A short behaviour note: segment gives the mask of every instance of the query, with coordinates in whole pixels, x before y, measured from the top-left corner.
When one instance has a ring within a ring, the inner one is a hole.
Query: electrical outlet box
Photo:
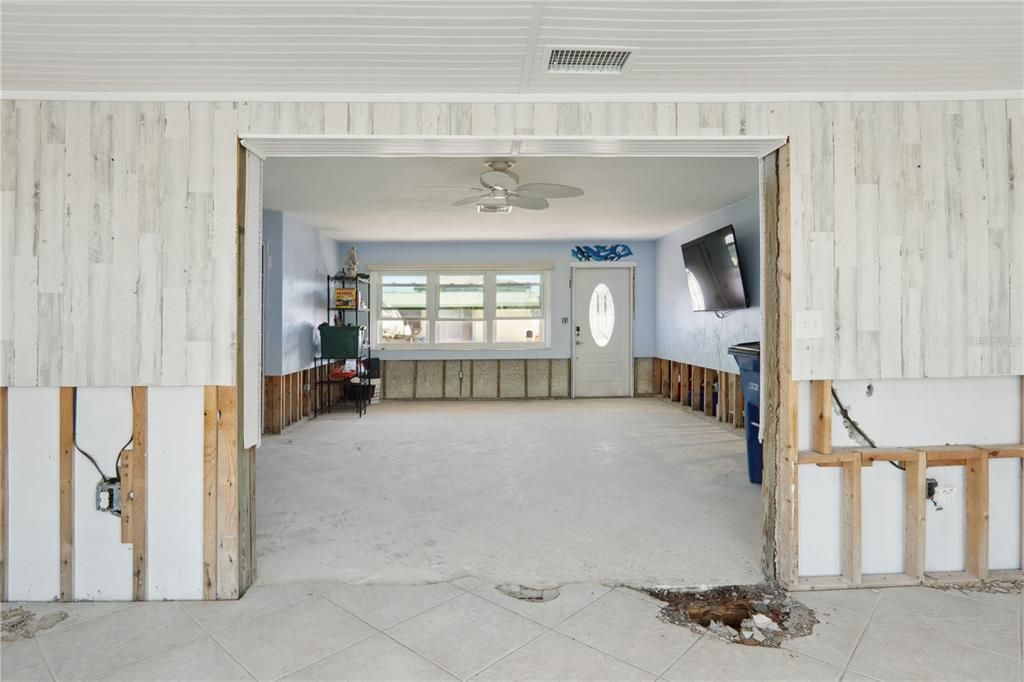
[[[108,480],[97,483],[96,492],[96,508],[98,511],[111,513],[115,515],[120,515],[122,507],[121,492],[121,485],[119,480]]]

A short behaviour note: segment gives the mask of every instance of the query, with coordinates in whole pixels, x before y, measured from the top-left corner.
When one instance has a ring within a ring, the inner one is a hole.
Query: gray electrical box
[[[115,515],[120,516],[122,507],[121,494],[121,485],[119,480],[108,480],[97,483],[96,494],[96,510],[103,512],[108,512]]]

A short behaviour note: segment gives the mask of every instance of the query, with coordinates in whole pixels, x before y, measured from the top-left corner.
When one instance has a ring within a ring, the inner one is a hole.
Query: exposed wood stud
[[[719,372],[719,380],[718,384],[719,388],[719,392],[716,408],[716,417],[719,422],[726,422],[729,403],[729,375],[724,372]]]
[[[60,598],[61,602],[74,601],[74,507],[74,393],[77,389],[70,387],[61,387],[59,397],[59,493],[60,515]]]
[[[811,386],[811,406],[812,450],[827,454],[832,450],[832,405],[831,388],[833,383],[829,380],[815,380],[810,382]]]
[[[132,522],[133,588],[133,599],[144,601],[147,597],[147,569],[148,553],[147,504],[148,412],[148,387],[132,387],[133,419],[132,447],[128,454],[132,462],[130,484],[127,490],[127,496],[131,501],[134,518]],[[122,481],[122,495],[125,495],[124,481]]]
[[[760,160],[760,195],[762,203],[762,240],[764,255],[766,289],[763,302],[766,331],[762,351],[762,380],[764,384],[765,400],[761,407],[761,422],[764,433],[764,461],[762,491],[762,567],[769,578],[775,578],[787,588],[798,587],[798,475],[796,386],[793,380],[791,248],[792,244],[790,144]]]
[[[736,428],[744,428],[745,399],[742,387],[741,377],[734,374],[732,378],[734,387],[733,396],[733,426]]]
[[[681,395],[681,364],[677,362],[671,362],[671,376],[670,397],[671,401],[676,402],[680,401]]]
[[[702,409],[704,397],[704,368],[697,366],[692,366],[691,391],[692,398],[690,405],[693,411],[698,411]]]
[[[685,363],[681,365],[680,374],[680,400],[681,406],[687,406],[690,404],[691,382],[690,378],[691,366]]]
[[[8,466],[9,441],[8,436],[8,386],[0,386],[0,603],[8,600],[7,594],[8,542],[9,533],[8,528],[9,515]]]
[[[660,394],[661,378],[661,358],[653,358],[652,363],[652,392],[656,395]]]
[[[713,416],[715,407],[715,384],[717,373],[715,370],[704,368],[704,392],[703,411],[706,416]]]
[[[239,553],[238,462],[237,394],[234,386],[217,386],[218,421],[217,426],[217,563],[216,571],[217,581],[216,599],[233,599],[239,597]]]
[[[844,464],[842,471],[842,486],[843,496],[842,513],[843,523],[842,546],[842,577],[850,586],[858,586],[861,581],[862,551],[861,540],[862,515],[861,494],[861,461],[859,452],[854,452],[850,461]]]
[[[989,458],[987,450],[979,450],[976,456],[966,461],[966,555],[965,568],[968,573],[980,579],[988,578],[989,532]]]
[[[925,452],[912,452],[912,459],[903,460],[905,469],[904,485],[905,497],[904,529],[905,539],[904,573],[916,580],[923,580],[925,565],[926,517],[926,491],[927,464]]]
[[[204,444],[203,479],[203,599],[212,600],[217,598],[217,486],[218,482],[217,475],[218,411],[217,395],[218,391],[217,386],[205,386],[204,391]]]

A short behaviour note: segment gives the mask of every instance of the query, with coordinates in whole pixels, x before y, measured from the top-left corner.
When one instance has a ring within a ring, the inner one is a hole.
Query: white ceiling
[[[264,0],[259,2],[173,0],[84,0],[72,1],[4,0],[2,7],[2,82],[5,96],[226,99],[490,98],[625,99],[749,98],[877,98],[974,93],[1019,94],[1024,87],[1024,3],[1019,0],[688,0],[649,2],[594,0],[583,2],[365,0],[361,2]],[[635,50],[628,73],[621,75],[546,74],[545,47],[623,47]]]
[[[475,193],[484,158],[271,158],[266,161],[263,179],[265,208],[287,211],[343,241],[557,240],[562,239],[651,239],[660,237],[700,217],[752,194],[758,187],[757,161],[753,159],[533,157],[517,159],[515,170],[522,182],[554,182],[583,188],[584,197],[550,200],[551,207],[542,211],[516,209],[510,214],[478,214],[474,206],[451,207],[451,202]]]

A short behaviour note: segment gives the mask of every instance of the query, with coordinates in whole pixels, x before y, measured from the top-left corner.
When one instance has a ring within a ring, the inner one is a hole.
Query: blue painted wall
[[[335,240],[321,235],[319,231],[288,214],[267,210],[263,215],[265,254],[264,285],[264,356],[265,373],[269,375],[283,375],[311,367],[317,350],[315,326],[327,320],[327,299],[326,276],[339,270],[339,246]]]
[[[569,358],[571,351],[570,323],[562,323],[562,317],[570,318],[571,302],[569,283],[570,265],[575,262],[570,252],[575,245],[594,242],[550,242],[373,242],[357,244],[361,272],[373,265],[531,264],[548,263],[554,266],[551,272],[552,339],[551,348],[536,351],[508,350],[451,351],[437,350],[398,350],[380,351],[375,354],[384,359],[458,359],[520,358],[525,356],[543,358]],[[634,255],[623,260],[636,262],[636,304],[634,352],[637,357],[648,357],[653,354],[654,296],[654,242],[623,239],[631,248]],[[337,250],[342,261],[349,245],[343,245]]]
[[[759,340],[761,335],[760,280],[760,225],[758,197],[756,193],[740,201],[690,223],[655,242],[654,356],[661,358],[734,372],[738,371],[735,362],[727,353],[728,346],[736,343]],[[693,312],[686,281],[680,247],[684,243],[729,224],[735,227],[737,248],[744,284],[750,304],[749,308],[729,312],[723,320],[711,312]]]

